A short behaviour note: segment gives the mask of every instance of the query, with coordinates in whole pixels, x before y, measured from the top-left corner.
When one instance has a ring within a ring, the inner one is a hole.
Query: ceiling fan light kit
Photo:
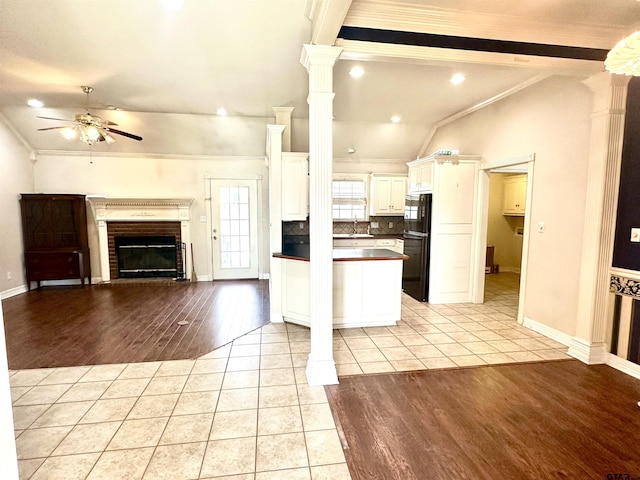
[[[640,31],[636,31],[619,42],[608,54],[605,61],[605,69],[615,74],[622,74],[632,76],[640,76]]]
[[[143,137],[112,128],[118,125],[110,121],[101,119],[99,116],[93,115],[88,111],[88,100],[89,94],[93,91],[93,87],[87,86],[82,86],[83,92],[87,95],[86,106],[86,113],[75,115],[74,120],[70,120],[48,117],[36,117],[44,119],[67,122],[73,124],[68,126],[42,128],[38,131],[60,129],[64,138],[70,141],[78,139],[90,145],[94,143],[105,142],[109,144],[116,142],[112,133],[136,140],[141,141]]]

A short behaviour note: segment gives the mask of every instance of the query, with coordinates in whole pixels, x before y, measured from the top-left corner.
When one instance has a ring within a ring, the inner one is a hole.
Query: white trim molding
[[[606,364],[609,354],[605,343],[589,343],[582,339],[577,337],[573,337],[567,353],[573,357],[588,365],[599,364]]]
[[[640,366],[634,363],[627,360],[621,358],[613,354],[609,353],[606,360],[606,364],[613,368],[631,376],[637,379],[640,379]]]
[[[525,317],[523,322],[523,326],[543,335],[548,338],[560,343],[568,347],[572,344],[573,338],[572,336],[560,331],[556,329],[527,317]]]
[[[0,300],[2,300],[27,292],[28,290],[26,285],[21,285],[17,287],[16,287],[0,292]]]

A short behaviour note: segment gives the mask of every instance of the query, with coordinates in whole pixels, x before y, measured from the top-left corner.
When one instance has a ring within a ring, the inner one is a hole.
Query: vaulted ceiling
[[[87,105],[90,111],[145,139],[140,142],[117,136],[115,144],[94,144],[93,151],[106,153],[181,156],[190,155],[264,155],[265,125],[274,121],[272,107],[293,106],[292,144],[295,150],[307,150],[307,74],[299,59],[304,43],[336,44],[344,49],[334,69],[335,100],[334,157],[347,157],[346,148],[356,146],[358,158],[376,161],[405,161],[416,158],[433,128],[459,113],[556,73],[584,77],[603,70],[601,60],[577,59],[526,50],[533,44],[590,48],[599,56],[636,27],[640,19],[640,3],[635,0],[539,0],[531,3],[508,0],[320,0],[135,0],[3,0],[0,4],[0,118],[35,152],[87,152],[86,144],[65,141],[56,131],[36,131],[61,124],[37,116],[71,119],[85,110],[86,100],[81,85],[94,86]],[[451,74],[463,72],[467,80],[457,87],[448,83]],[[460,37],[468,43],[470,39],[492,39],[496,43],[460,46]],[[366,71],[360,79],[351,78],[347,72],[356,64]],[[44,101],[44,108],[31,108],[25,104],[30,97]],[[215,115],[220,107],[229,113],[225,118]],[[398,124],[389,122],[394,114],[402,118]]]

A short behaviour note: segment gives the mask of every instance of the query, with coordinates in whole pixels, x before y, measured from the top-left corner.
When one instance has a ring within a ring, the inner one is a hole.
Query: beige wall
[[[262,207],[259,222],[262,243],[259,248],[261,271],[269,272],[268,249],[269,234],[268,211],[268,171],[263,157],[184,158],[180,159],[142,157],[138,156],[120,157],[93,157],[93,163],[85,156],[40,155],[35,165],[36,191],[50,193],[68,193],[92,195],[103,195],[109,197],[194,198],[191,208],[191,230],[196,272],[199,279],[204,279],[210,269],[208,250],[208,233],[207,224],[200,221],[200,217],[208,215],[209,202],[205,201],[207,176],[230,178],[262,176],[261,185],[262,195],[258,201]],[[97,230],[91,212],[89,212],[89,228],[92,272],[95,277],[101,276],[99,269]]]
[[[523,237],[516,234],[517,228],[523,228],[524,224],[524,217],[518,216],[507,216],[503,215],[504,207],[504,181],[506,174],[494,173],[490,177],[490,185],[488,219],[487,230],[487,245],[494,245],[495,251],[494,264],[498,264],[501,272],[506,271],[520,273],[522,258]]]
[[[0,116],[0,205],[2,205],[2,213],[0,217],[0,231],[2,235],[0,242],[0,295],[5,296],[18,292],[26,283],[24,272],[21,217],[19,202],[19,194],[24,193],[32,193],[34,189],[34,180],[33,165],[29,157],[29,151],[15,136]],[[7,272],[11,272],[12,280],[7,279]]]
[[[574,334],[577,315],[577,308],[587,175],[586,170],[590,137],[591,91],[576,78],[556,76],[552,77],[439,129],[427,148],[429,152],[444,148],[459,149],[462,154],[481,154],[486,162],[495,162],[524,154],[535,153],[535,170],[533,180],[533,195],[531,209],[532,230],[530,240],[526,299],[524,316],[570,335]],[[545,223],[545,233],[537,233],[536,227],[540,221]]]

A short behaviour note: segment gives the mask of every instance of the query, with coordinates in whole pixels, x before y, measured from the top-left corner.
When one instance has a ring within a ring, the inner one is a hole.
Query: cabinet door
[[[419,191],[422,192],[431,192],[433,189],[433,162],[429,162],[420,166],[418,171]]]
[[[419,191],[419,167],[415,166],[410,166],[408,174],[408,189],[409,193],[413,193]]]
[[[517,175],[519,176],[508,177],[504,183],[504,208],[503,213],[506,215],[524,215],[526,204],[526,193],[527,177],[524,175]]]
[[[304,159],[296,158],[290,159],[283,159],[282,166],[282,221],[295,221],[306,220],[308,213],[308,162]]]
[[[390,213],[400,215],[404,215],[404,209],[406,193],[406,178],[402,177],[394,177],[391,182],[390,203]]]
[[[374,177],[373,181],[372,196],[372,204],[371,215],[386,215],[391,213],[391,201],[392,181],[392,177]]]

